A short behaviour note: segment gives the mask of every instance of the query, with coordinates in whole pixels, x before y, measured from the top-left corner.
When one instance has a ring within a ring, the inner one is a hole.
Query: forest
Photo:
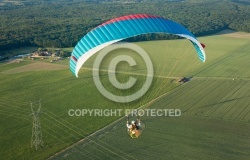
[[[209,1],[201,0],[194,1],[194,0],[179,1],[169,0],[159,0],[155,1],[149,0],[136,0],[130,1],[108,0],[96,0],[92,1],[82,0],[65,0],[58,2],[58,0],[51,0],[46,2],[34,1],[25,1],[25,3],[16,3],[18,4],[0,2],[0,56],[7,55],[9,50],[15,48],[27,46],[48,47],[73,47],[85,34],[98,25],[108,20],[119,16],[138,13],[143,13],[161,16],[165,18],[170,19],[179,23],[186,27],[197,36],[209,35],[225,29],[231,29],[237,31],[250,32],[250,5],[244,0],[231,0],[221,1],[213,0]],[[170,36],[162,35],[145,35],[147,36],[135,37],[132,41],[140,40],[159,39],[166,39]]]

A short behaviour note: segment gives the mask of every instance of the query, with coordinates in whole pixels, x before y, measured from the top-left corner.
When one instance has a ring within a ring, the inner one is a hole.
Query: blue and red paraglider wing
[[[161,33],[172,34],[180,36],[189,39],[193,44],[197,52],[199,59],[204,63],[206,58],[204,49],[203,49],[205,45],[202,45],[191,32],[181,25],[173,21],[166,19],[162,17],[145,14],[136,14],[132,15],[129,15],[116,18],[108,21],[98,26],[89,32],[78,42],[73,51],[70,62],[70,68],[76,77],[78,77],[78,73],[81,67],[86,61],[91,56],[107,46],[127,38],[133,37],[139,35],[153,33]]]

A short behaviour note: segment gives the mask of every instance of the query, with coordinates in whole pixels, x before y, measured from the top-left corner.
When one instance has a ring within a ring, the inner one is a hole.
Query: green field
[[[53,159],[174,159],[247,159],[250,155],[249,151],[250,147],[250,102],[250,62],[250,42],[249,38],[238,38],[221,35],[198,38],[201,42],[206,44],[207,61],[203,64],[198,59],[190,42],[186,40],[140,42],[136,44],[144,48],[151,58],[154,66],[155,76],[150,90],[139,100],[126,104],[119,104],[109,101],[99,93],[93,81],[91,69],[94,57],[89,60],[79,74],[80,78],[75,78],[68,69],[53,71],[45,70],[14,73],[12,69],[30,64],[30,61],[18,64],[4,64],[0,66],[0,84],[1,88],[0,103],[1,124],[0,133],[0,156],[4,159],[42,159],[47,158],[75,143],[90,134],[116,120],[121,117],[105,117],[77,116],[71,117],[67,114],[69,109],[82,109],[87,108],[112,109],[119,108],[126,109],[139,107],[162,95],[158,100],[145,106],[150,108],[161,109],[180,109],[183,114],[179,117],[142,117],[142,121],[146,124],[146,129],[138,139],[132,139],[127,135],[124,118],[95,134],[88,137],[82,142],[50,158]],[[42,110],[41,119],[44,147],[36,151],[30,147],[32,124],[32,119],[30,107],[30,101],[36,101],[40,99],[42,103]],[[133,70],[129,70],[126,64],[120,66],[121,73],[117,75],[118,79],[125,80],[132,74],[141,82],[145,81],[143,64],[139,63],[138,67]],[[108,82],[105,70],[106,64],[103,64],[102,81],[108,89],[117,92]],[[194,76],[191,81],[182,85],[172,81],[184,76]],[[141,87],[139,82],[131,91],[116,93],[121,95],[128,94]],[[68,58],[56,63],[68,66]],[[125,51],[113,54],[131,53]]]

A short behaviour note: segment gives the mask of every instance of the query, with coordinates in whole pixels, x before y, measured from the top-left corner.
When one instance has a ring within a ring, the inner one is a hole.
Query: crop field
[[[4,159],[44,159],[50,157],[50,159],[247,159],[250,155],[250,92],[250,74],[249,70],[250,66],[249,60],[250,40],[246,38],[232,37],[224,34],[198,38],[202,43],[206,44],[207,61],[204,63],[200,62],[190,42],[186,40],[177,40],[140,42],[136,43],[148,53],[154,66],[155,77],[149,91],[139,100],[126,104],[115,103],[102,96],[98,91],[94,83],[91,69],[95,57],[89,59],[80,71],[79,78],[75,78],[68,69],[57,68],[56,65],[68,66],[68,59],[53,63],[48,63],[48,67],[53,67],[57,70],[32,70],[32,65],[41,63],[37,61],[25,61],[18,64],[0,64],[0,126],[0,156]],[[182,114],[177,117],[163,117],[141,116],[142,121],[146,124],[146,129],[139,138],[133,139],[128,136],[125,125],[126,119],[120,116],[99,117],[87,116],[69,116],[68,109],[115,109],[119,108],[124,109],[137,108],[147,103],[146,108],[159,109],[180,109]],[[41,99],[42,105],[41,121],[44,146],[36,151],[31,147],[32,119],[30,103]],[[132,75],[138,79],[139,83],[131,91],[117,94],[129,94],[140,87],[145,78],[143,64],[139,62],[138,67],[129,70],[127,64],[122,64],[118,69],[117,79],[126,81]],[[117,92],[108,82],[109,80],[106,73],[107,65],[104,61],[101,79],[109,90]],[[193,76],[192,80],[187,83],[172,83],[177,79],[185,76]],[[127,53],[134,54],[127,51],[118,51],[115,55]],[[95,132],[111,123],[112,124],[102,130]]]
[[[146,125],[146,129],[139,138],[135,139],[130,138],[126,132],[125,123],[125,118],[115,124],[78,144],[50,159],[241,159],[246,160],[249,156],[249,124],[240,123],[228,121],[224,121],[207,118],[202,118],[200,117],[184,115],[180,117],[141,117]]]
[[[189,64],[191,69],[185,73],[195,76],[191,81],[178,87],[164,96],[148,107],[155,109],[180,109],[183,114],[179,117],[155,117],[145,116],[141,117],[142,121],[146,124],[146,129],[138,139],[132,139],[127,135],[125,125],[125,118],[87,138],[53,157],[50,159],[59,159],[63,158],[68,159],[247,159],[250,155],[249,151],[250,147],[250,137],[248,133],[250,132],[250,92],[250,81],[249,83],[250,74],[248,69],[250,66],[249,60],[250,56],[249,51],[249,40],[238,39],[236,41],[225,36],[217,36],[199,38],[207,45],[206,53],[208,58],[206,63],[202,66],[198,64],[194,65]],[[172,76],[182,76],[181,66],[180,69],[174,73],[170,74],[171,69],[167,73]],[[155,42],[149,43],[139,44],[147,46]],[[166,58],[164,61],[172,61]],[[218,47],[217,50],[212,47]]]
[[[13,68],[4,71],[0,73],[1,93],[0,102],[1,106],[0,110],[1,118],[1,127],[0,131],[1,135],[0,146],[1,149],[0,154],[5,159],[17,159],[21,157],[25,159],[43,159],[74,143],[93,132],[105,126],[120,117],[117,116],[111,117],[102,117],[98,118],[89,116],[71,117],[68,113],[69,109],[87,109],[91,108],[100,109],[115,109],[119,108],[123,109],[132,108],[136,108],[167,91],[171,90],[179,85],[172,82],[168,79],[159,78],[159,80],[155,79],[158,83],[153,82],[151,91],[144,95],[144,98],[129,104],[118,104],[108,100],[101,95],[97,90],[92,78],[92,72],[86,69],[80,72],[85,76],[81,78],[76,78],[70,73],[69,69],[57,70],[56,71],[50,70],[32,71],[32,69],[28,71],[24,71],[19,68],[24,66],[20,63],[20,67],[15,69],[21,71],[11,74],[8,72],[13,71]],[[37,151],[31,148],[32,121],[33,121],[30,107],[31,107],[30,103],[41,99],[42,105],[41,123],[44,142],[44,148],[41,148]],[[108,81],[107,77],[103,76],[102,81]],[[170,85],[159,86],[163,83]],[[159,93],[158,88],[161,87],[162,89]],[[49,66],[54,64],[47,63]]]

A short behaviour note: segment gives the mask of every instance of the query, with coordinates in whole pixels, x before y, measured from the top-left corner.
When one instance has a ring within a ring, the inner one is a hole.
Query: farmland
[[[63,157],[69,159],[80,159],[84,158],[89,159],[182,159],[247,159],[249,156],[250,140],[249,142],[250,120],[249,96],[250,82],[249,83],[250,74],[247,69],[249,67],[249,40],[243,39],[234,39],[226,38],[227,34],[223,36],[208,37],[200,38],[208,46],[206,50],[208,56],[208,60],[207,64],[194,66],[190,65],[191,69],[189,74],[195,76],[192,81],[177,88],[158,100],[148,107],[158,109],[170,109],[177,108],[182,110],[182,117],[141,117],[146,124],[146,131],[137,139],[132,139],[125,133],[125,118],[105,129],[97,133],[51,159],[59,159]],[[181,66],[179,70],[170,74],[170,70],[164,73],[176,76],[182,74]],[[217,51],[211,46],[218,47]],[[148,46],[149,44],[142,43]]]
[[[71,117],[67,114],[69,109],[88,108],[112,109],[119,108],[136,108],[164,94],[164,96],[144,107],[163,109],[180,109],[183,114],[179,117],[142,117],[142,121],[146,124],[146,129],[138,139],[132,139],[126,134],[125,119],[121,119],[107,128],[87,138],[73,147],[60,153],[52,158],[57,159],[65,158],[70,159],[172,159],[245,159],[249,157],[250,141],[249,132],[250,110],[249,106],[250,72],[249,54],[250,46],[249,38],[234,37],[222,34],[218,35],[198,38],[201,42],[206,44],[207,62],[203,64],[198,61],[193,48],[189,41],[183,40],[140,42],[136,43],[148,53],[152,60],[155,70],[155,75],[153,83],[149,91],[140,100],[127,104],[119,104],[109,101],[100,94],[94,85],[90,68],[93,62],[94,57],[86,63],[80,73],[80,78],[76,78],[66,69],[62,68],[55,70],[40,70],[23,68],[38,62],[23,61],[19,64],[1,64],[0,83],[1,87],[0,104],[1,124],[0,155],[5,159],[43,159],[50,156],[75,143],[86,136],[116,120],[121,117]],[[42,98],[42,112],[41,119],[44,147],[36,151],[30,147],[30,143],[32,124],[32,119],[30,107],[30,101],[36,101]],[[126,79],[132,74],[137,77],[142,83],[145,77],[135,73],[144,73],[144,69],[139,67],[131,73],[116,75],[121,79]],[[184,84],[172,83],[172,79],[184,76],[194,76],[191,81]],[[55,63],[62,65],[67,65],[67,59]],[[107,76],[102,76],[102,82],[108,82]],[[128,71],[123,66],[120,71]],[[140,85],[134,87],[135,91]]]

